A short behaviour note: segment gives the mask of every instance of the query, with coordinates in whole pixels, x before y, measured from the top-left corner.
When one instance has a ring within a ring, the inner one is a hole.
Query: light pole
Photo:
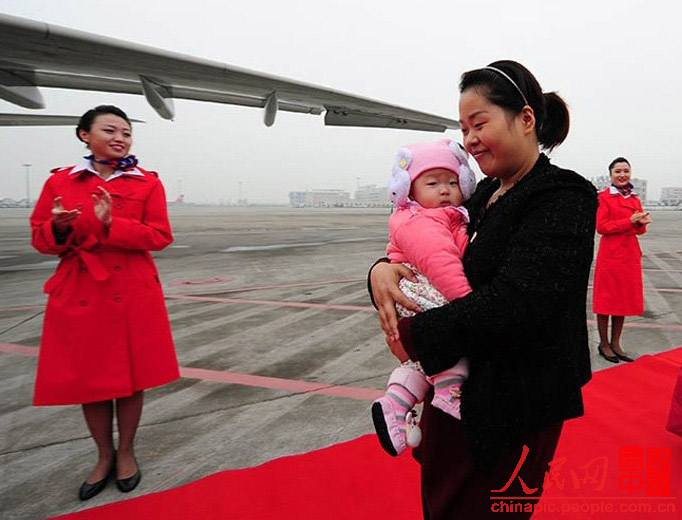
[[[29,163],[24,163],[26,164],[21,165],[25,167],[26,183],[26,207],[29,208],[30,206],[30,167],[33,165]]]

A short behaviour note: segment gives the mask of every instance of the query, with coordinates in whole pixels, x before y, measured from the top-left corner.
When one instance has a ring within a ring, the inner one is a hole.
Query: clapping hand
[[[73,222],[81,215],[81,211],[78,209],[66,210],[62,203],[62,198],[59,196],[54,198],[53,207],[51,211],[52,217],[52,223],[55,229],[59,232],[64,233],[71,227]]]
[[[112,199],[110,193],[106,189],[101,186],[98,186],[99,193],[92,194],[94,202],[94,212],[97,219],[107,226],[111,224],[112,216],[111,210],[112,206]]]
[[[631,215],[630,219],[631,223],[639,225],[644,225],[648,224],[652,222],[649,212],[640,211],[642,212],[636,212]]]

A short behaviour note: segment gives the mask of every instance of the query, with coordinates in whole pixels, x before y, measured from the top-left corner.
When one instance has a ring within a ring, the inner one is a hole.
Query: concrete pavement
[[[174,383],[147,391],[145,408],[137,440],[137,454],[144,475],[139,488],[129,495],[120,494],[113,485],[87,503],[78,502],[76,490],[96,459],[79,407],[31,407],[31,402],[44,299],[41,288],[57,262],[30,249],[27,209],[0,209],[0,513],[1,518],[43,518],[178,486],[221,470],[252,466],[281,456],[305,452],[372,432],[368,403],[383,386],[395,362],[386,350],[366,293],[365,278],[368,266],[384,252],[386,234],[387,209],[327,209],[170,207],[176,242],[155,256],[164,286],[183,378]],[[625,350],[633,356],[663,351],[682,344],[682,211],[655,211],[649,233],[640,239],[644,252],[645,316],[626,319]],[[590,327],[594,371],[613,366],[596,356],[596,329],[592,321]]]

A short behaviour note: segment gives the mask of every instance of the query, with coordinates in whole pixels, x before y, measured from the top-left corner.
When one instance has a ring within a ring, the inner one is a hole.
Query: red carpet
[[[658,519],[679,518],[682,510],[682,439],[664,430],[676,375],[682,362],[682,347],[656,356],[643,356],[633,363],[623,364],[598,372],[584,390],[586,415],[565,425],[550,478],[546,482],[544,496],[533,519],[572,518]],[[181,487],[66,515],[62,519],[110,519],[133,518],[156,519],[301,519],[332,520],[393,518],[397,520],[420,518],[418,465],[408,455],[394,459],[385,455],[371,434],[355,440],[302,455],[280,458],[254,468],[221,472]],[[509,498],[512,507],[522,500]]]
[[[546,485],[539,511],[533,519],[548,520],[559,517],[564,518],[666,519],[682,518],[682,438],[665,430],[672,393],[682,360],[682,347],[656,356],[643,356],[633,363],[623,364],[595,373],[592,381],[584,388],[585,414],[582,418],[566,422],[554,461],[558,463],[565,460],[557,475],[559,484],[563,478],[563,490],[556,484]],[[660,458],[666,455],[657,448],[669,448],[670,456],[667,466]],[[561,511],[570,507],[575,513],[561,515]],[[665,482],[667,477],[669,486],[666,490]]]

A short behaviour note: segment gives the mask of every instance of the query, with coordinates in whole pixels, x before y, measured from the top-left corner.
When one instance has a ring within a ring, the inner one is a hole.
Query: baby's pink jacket
[[[466,219],[462,212],[454,207],[425,208],[413,203],[403,208],[399,208],[389,217],[389,241],[386,254],[393,263],[409,263],[416,267],[448,301],[465,296],[471,289],[464,273],[461,259],[468,242],[466,231]]]

